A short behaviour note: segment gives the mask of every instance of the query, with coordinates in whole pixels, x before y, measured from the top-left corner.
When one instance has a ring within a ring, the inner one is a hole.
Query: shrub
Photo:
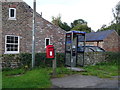
[[[27,65],[29,68],[31,64],[31,60],[32,56],[30,53],[22,53],[20,54],[19,55],[20,63],[21,65],[19,66],[23,67]]]
[[[106,55],[106,57],[107,61],[111,63],[112,64],[116,64],[116,65],[120,64],[119,60],[120,62],[120,52],[106,52],[107,57]]]
[[[3,69],[5,69],[7,68],[7,70],[10,68],[20,68],[31,67],[32,57],[33,56],[29,53],[22,53],[18,54],[7,54],[9,55],[5,54],[7,55],[2,55],[2,59],[3,63],[2,61]],[[46,58],[46,54],[44,53],[36,53],[35,56],[35,67],[52,67],[52,60],[54,59],[50,59]],[[63,66],[64,66],[64,53],[58,53],[56,54],[57,66],[60,66],[58,67]]]

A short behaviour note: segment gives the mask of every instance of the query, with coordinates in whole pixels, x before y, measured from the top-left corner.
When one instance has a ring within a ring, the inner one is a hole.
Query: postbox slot
[[[50,47],[48,48],[52,48],[54,47]]]
[[[54,55],[53,54],[52,50],[51,52],[50,50],[50,56]]]

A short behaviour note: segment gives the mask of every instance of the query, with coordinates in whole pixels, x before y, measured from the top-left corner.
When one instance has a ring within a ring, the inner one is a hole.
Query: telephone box
[[[52,45],[47,45],[46,48],[46,58],[54,58],[55,57],[54,50],[54,46]]]
[[[84,57],[85,43],[85,32],[79,31],[70,31],[66,33],[65,48],[65,65],[69,66],[74,67],[77,65],[82,66],[84,65]],[[84,47],[83,50],[83,52],[80,52],[79,49],[80,46]]]

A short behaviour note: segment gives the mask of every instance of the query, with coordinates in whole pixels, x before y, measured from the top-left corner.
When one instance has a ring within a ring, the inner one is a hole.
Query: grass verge
[[[88,72],[83,72],[80,74],[85,75],[90,75],[97,76],[101,78],[111,78],[113,76],[118,76],[118,64],[116,64],[109,62],[104,62],[106,63],[102,63],[92,66],[87,66],[83,68]]]
[[[25,70],[17,69],[19,70],[6,71],[8,72],[4,71],[3,70],[2,84],[2,88],[49,88],[51,86],[50,77],[46,69],[36,69],[29,71],[27,71],[27,72],[23,74],[23,71]]]

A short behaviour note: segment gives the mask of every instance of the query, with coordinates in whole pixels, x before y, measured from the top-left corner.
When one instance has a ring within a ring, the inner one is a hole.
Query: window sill
[[[19,54],[19,52],[6,52],[3,54]]]
[[[18,20],[15,18],[10,18],[7,20]]]

